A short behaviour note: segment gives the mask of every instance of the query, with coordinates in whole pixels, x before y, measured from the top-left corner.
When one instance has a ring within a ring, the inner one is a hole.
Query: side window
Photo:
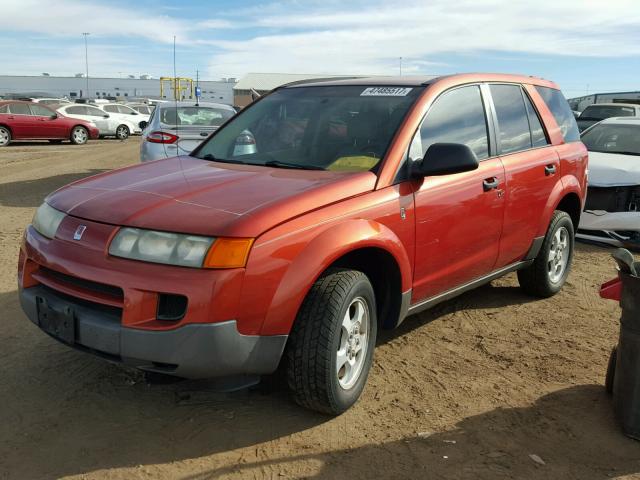
[[[69,114],[78,115],[83,115],[85,114],[85,110],[84,107],[80,106],[74,106],[66,109],[66,110]]]
[[[534,148],[549,145],[543,126],[533,105],[526,93],[524,95],[531,134],[532,145]]]
[[[28,105],[23,103],[13,103],[9,105],[9,111],[11,114],[22,115],[31,115],[31,112]]]
[[[106,105],[108,106],[104,106],[104,111],[111,113],[118,113],[118,107],[115,105]]]
[[[508,85],[492,84],[490,87],[491,94],[496,111],[498,126],[498,132],[500,151],[501,154],[507,154],[523,150],[530,149],[532,145],[528,118],[520,85]]]
[[[48,117],[53,116],[54,112],[48,108],[44,106],[36,104],[30,105],[31,110],[33,115],[38,116],[44,116]]]
[[[91,107],[85,107],[86,111],[86,115],[97,117],[103,117],[106,113],[99,109]]]
[[[0,113],[4,113],[5,114],[9,112],[8,105],[5,104],[5,105],[0,106]]]
[[[131,114],[135,112],[131,109],[127,107],[120,105],[118,105],[117,108],[119,113],[124,114],[130,115]]]
[[[454,89],[445,93],[438,98],[428,112],[420,127],[419,134],[415,136],[410,149],[410,157],[414,159],[423,157],[431,144],[444,142],[465,144],[471,148],[479,160],[488,158],[488,135],[486,117],[479,86],[474,85]]]
[[[572,111],[567,101],[559,90],[554,89],[547,87],[536,86],[535,88],[542,97],[555,119],[562,132],[565,142],[574,142],[580,140],[580,134]]]

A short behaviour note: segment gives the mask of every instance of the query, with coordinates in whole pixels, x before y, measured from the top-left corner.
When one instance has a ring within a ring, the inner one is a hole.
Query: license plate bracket
[[[38,319],[38,324],[42,330],[63,341],[69,343],[75,343],[75,314],[72,308],[66,305],[62,306],[54,306],[50,305],[45,298],[37,296],[36,299]]]

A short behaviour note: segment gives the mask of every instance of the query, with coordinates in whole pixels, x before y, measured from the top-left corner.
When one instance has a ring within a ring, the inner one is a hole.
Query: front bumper
[[[617,246],[636,248],[640,248],[640,212],[609,212],[602,210],[587,210],[582,213],[579,224],[578,237],[593,241],[597,241]]]
[[[217,323],[201,324],[189,324],[172,330],[154,331],[128,328],[121,325],[119,315],[106,309],[98,310],[42,285],[20,289],[20,299],[22,307],[29,319],[42,329],[42,303],[46,304],[47,311],[69,311],[74,325],[71,337],[64,339],[47,332],[55,338],[70,346],[83,350],[144,370],[193,379],[219,377],[235,375],[256,375],[269,374],[276,370],[287,340],[287,335],[271,336],[243,335],[238,332],[235,320]]]

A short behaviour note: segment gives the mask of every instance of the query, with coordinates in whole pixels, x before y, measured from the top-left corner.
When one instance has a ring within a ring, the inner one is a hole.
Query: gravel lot
[[[399,330],[382,333],[368,385],[359,404],[339,418],[328,418],[297,408],[283,391],[247,391],[230,394],[214,393],[206,382],[183,382],[166,385],[147,385],[138,373],[71,350],[46,337],[24,317],[18,303],[15,274],[21,233],[47,193],[73,180],[138,161],[138,138],[122,142],[113,140],[93,141],[86,145],[15,144],[0,150],[0,362],[0,479],[76,478],[127,479],[174,478],[197,480],[217,478],[484,478],[596,479],[607,478],[640,478],[640,444],[624,437],[616,425],[602,384],[610,349],[616,341],[619,312],[616,304],[597,297],[597,286],[615,274],[608,249],[580,244],[568,283],[560,294],[549,300],[534,300],[520,293],[514,274],[405,321]]]

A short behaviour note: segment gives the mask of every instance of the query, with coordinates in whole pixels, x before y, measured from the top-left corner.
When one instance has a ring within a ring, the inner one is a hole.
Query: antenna
[[[176,37],[174,34],[173,41],[173,56],[174,92],[174,99],[176,126],[176,135],[178,138],[177,142],[179,142],[179,137],[178,133],[179,127],[178,103],[178,95],[180,95],[179,87],[179,83],[177,78],[176,67]],[[179,144],[177,149],[176,153],[179,154]]]

